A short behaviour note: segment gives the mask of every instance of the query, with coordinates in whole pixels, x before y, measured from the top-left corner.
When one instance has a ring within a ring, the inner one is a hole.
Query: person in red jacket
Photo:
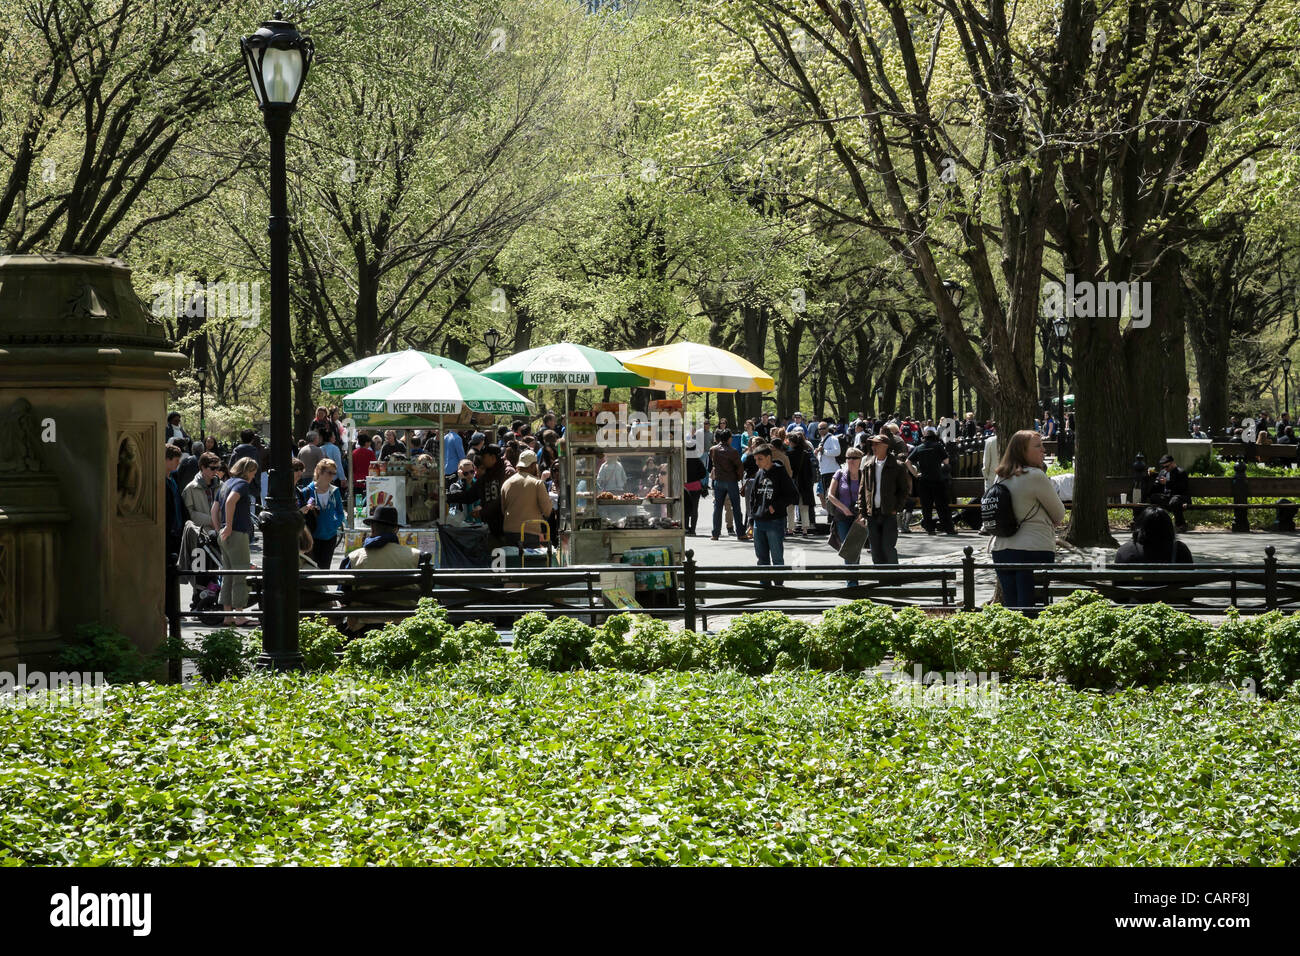
[[[376,460],[377,456],[371,445],[370,436],[364,432],[357,436],[357,443],[352,453],[352,473],[354,477],[354,485],[357,492],[364,493],[366,488],[366,477],[369,472],[370,464]]]

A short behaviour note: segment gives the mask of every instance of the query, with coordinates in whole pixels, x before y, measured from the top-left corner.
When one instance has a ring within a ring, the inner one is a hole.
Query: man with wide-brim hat
[[[363,540],[363,546],[347,554],[340,566],[340,570],[387,570],[414,569],[418,567],[421,555],[418,549],[401,544],[398,539],[399,524],[397,509],[390,505],[376,508],[371,516],[363,521],[371,533]],[[368,575],[363,575],[353,584],[344,586],[343,604],[373,603],[402,608],[415,606],[419,596],[418,584],[402,585],[391,580],[367,581]],[[348,617],[347,628],[355,632],[384,624],[388,620],[371,617],[363,618]],[[370,592],[362,597],[358,592]]]
[[[862,466],[859,499],[860,520],[866,524],[873,564],[898,564],[897,540],[898,530],[897,516],[905,507],[911,488],[910,474],[907,468],[892,452],[892,437],[883,431],[870,439],[872,455]]]

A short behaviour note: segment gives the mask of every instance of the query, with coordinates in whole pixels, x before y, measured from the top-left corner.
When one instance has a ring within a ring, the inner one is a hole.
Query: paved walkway
[[[1300,535],[1263,532],[1193,531],[1179,537],[1190,549],[1196,563],[1263,563],[1266,546],[1274,546],[1280,564],[1300,564]],[[898,535],[900,565],[951,565],[958,568],[967,546],[973,547],[977,563],[976,602],[987,602],[994,594],[994,576],[986,550],[989,539],[966,529],[954,537],[927,534],[914,525],[912,533]],[[700,522],[705,533],[687,537],[687,546],[700,566],[747,568],[757,565],[753,544],[723,535],[719,541],[710,540],[708,520]],[[838,566],[842,561],[826,542],[825,534],[814,537],[787,536],[785,550],[785,564],[801,564],[807,567]],[[1092,563],[1094,552],[1058,544],[1057,563]],[[213,628],[187,621],[183,631],[188,643],[195,643],[198,635]],[[815,616],[825,609],[828,598],[810,597],[808,616]],[[710,615],[708,622],[712,631],[724,626],[729,617]],[[262,566],[261,537],[252,548],[253,564]],[[189,609],[190,586],[182,585],[182,607]],[[1112,530],[1118,542],[1127,541],[1128,531],[1118,528]],[[333,566],[337,568],[344,555],[341,547],[335,550]],[[1113,560],[1114,550],[1103,552],[1108,563]],[[870,562],[865,551],[863,562]],[[829,599],[836,604],[843,599]]]

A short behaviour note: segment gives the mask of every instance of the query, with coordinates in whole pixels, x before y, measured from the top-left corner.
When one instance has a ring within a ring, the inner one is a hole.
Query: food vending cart
[[[680,427],[653,434],[648,427],[614,428],[598,426],[599,414],[609,412],[620,422],[626,421],[626,406],[605,405],[591,411],[572,413],[566,428],[565,490],[568,508],[564,519],[570,565],[632,565],[646,569],[635,572],[635,591],[661,594],[670,601],[675,583],[669,572],[656,572],[648,568],[681,564],[685,553],[684,461]],[[666,480],[661,483],[658,476],[666,468]]]

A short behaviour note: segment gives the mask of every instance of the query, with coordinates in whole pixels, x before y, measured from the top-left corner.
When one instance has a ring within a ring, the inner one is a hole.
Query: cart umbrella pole
[[[687,412],[689,397],[689,379],[683,385],[683,412],[681,418],[680,465],[681,470],[679,499],[678,504],[678,520],[683,537],[685,534],[685,497],[687,493],[685,487],[687,482],[686,471],[686,449],[685,445]]]
[[[435,471],[438,481],[437,485],[439,501],[439,525],[445,525],[447,514],[446,486],[444,470],[446,442],[444,423],[444,417],[440,413],[438,417],[439,439],[437,446],[438,450]]]
[[[574,458],[574,452],[571,444],[571,440],[567,433],[570,410],[570,389],[564,388],[564,420],[565,452],[563,466],[563,472],[566,488],[566,495],[568,512],[567,519],[569,528],[568,541],[571,550],[574,539],[573,535],[576,530],[576,488]],[[573,564],[573,554],[570,550],[569,563]],[[562,527],[563,521],[556,525]]]
[[[348,500],[347,513],[349,530],[353,530],[355,526],[355,458],[353,453],[355,445],[354,441],[355,423],[348,430],[348,435],[345,445],[347,449],[348,493]]]

